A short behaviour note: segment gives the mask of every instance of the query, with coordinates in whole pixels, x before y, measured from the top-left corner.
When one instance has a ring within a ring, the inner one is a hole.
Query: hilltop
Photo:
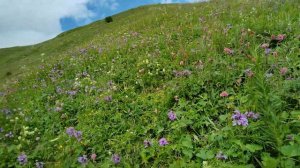
[[[299,128],[300,104],[299,13],[300,3],[296,0],[213,0],[205,3],[156,5],[139,7],[113,16],[113,22],[98,21],[89,25],[66,32],[51,40],[32,46],[0,49],[0,65],[1,80],[12,80],[14,84],[6,85],[0,95],[0,167],[81,167],[212,167],[300,167],[300,139]]]

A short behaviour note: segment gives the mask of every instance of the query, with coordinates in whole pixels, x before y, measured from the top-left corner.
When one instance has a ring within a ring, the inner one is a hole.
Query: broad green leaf
[[[300,146],[299,144],[295,144],[293,145],[287,145],[280,148],[281,153],[284,155],[289,157],[300,156]]]

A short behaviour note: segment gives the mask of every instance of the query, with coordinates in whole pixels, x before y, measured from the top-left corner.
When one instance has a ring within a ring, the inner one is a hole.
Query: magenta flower
[[[283,34],[280,34],[275,38],[280,42],[284,40],[286,36]]]
[[[224,91],[220,93],[220,96],[223,97],[228,97],[230,95],[225,91]]]
[[[167,140],[165,139],[167,138],[161,138],[159,141],[159,145],[162,146],[168,145],[169,144]]]
[[[174,121],[176,118],[176,116],[175,112],[171,111],[169,111],[168,116],[171,121]]]
[[[248,120],[246,115],[245,114],[241,114],[240,111],[236,110],[235,111],[233,115],[232,114],[233,126],[239,125],[244,126],[248,126]]]
[[[112,157],[112,161],[116,164],[119,164],[121,160],[120,156],[118,154],[114,154]]]

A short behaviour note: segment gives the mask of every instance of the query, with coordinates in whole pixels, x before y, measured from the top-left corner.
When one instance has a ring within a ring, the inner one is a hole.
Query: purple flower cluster
[[[67,128],[66,132],[70,137],[74,136],[78,141],[81,141],[82,137],[82,132],[80,131],[75,130],[75,128],[74,127],[70,127],[68,128]]]
[[[245,115],[248,117],[246,118],[250,118],[256,120],[259,118],[259,114],[257,113],[255,113],[251,111],[250,112],[246,112]]]
[[[17,159],[21,165],[24,165],[28,162],[27,155],[23,153],[19,155]]]
[[[159,145],[162,146],[168,145],[169,144],[167,140],[165,139],[167,138],[161,138],[159,141]]]
[[[112,161],[116,164],[120,163],[121,159],[119,155],[118,154],[114,154],[112,157]]]
[[[77,159],[79,163],[81,163],[83,165],[87,164],[88,160],[87,156],[85,155],[78,157],[78,159]]]
[[[257,119],[261,116],[257,113],[255,113],[251,111],[249,112],[244,113],[246,114],[242,114],[239,110],[235,110],[233,116],[232,114],[233,126],[239,125],[244,126],[248,126],[248,119],[258,120]]]
[[[232,116],[233,122],[233,126],[239,125],[243,126],[247,126],[248,124],[248,120],[246,115],[241,113],[239,112],[241,111],[235,110],[234,114]]]
[[[172,121],[174,121],[176,119],[176,115],[174,111],[170,110],[168,114],[168,118]]]

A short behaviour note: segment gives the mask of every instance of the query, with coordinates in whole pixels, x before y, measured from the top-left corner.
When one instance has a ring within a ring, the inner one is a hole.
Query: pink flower
[[[90,156],[93,161],[95,161],[97,156],[94,152],[93,154],[90,155],[92,156]]]
[[[220,93],[220,96],[223,97],[228,97],[229,94],[225,91],[224,91]]]
[[[288,70],[288,68],[286,67],[284,67],[280,69],[280,74],[284,76],[286,74]]]
[[[234,52],[232,49],[228,48],[224,48],[224,52],[228,55],[232,55]]]
[[[265,48],[263,49],[269,48],[269,44],[267,43],[263,43],[261,46],[261,48]]]
[[[279,34],[276,39],[280,42],[284,40],[286,36],[283,34]]]

